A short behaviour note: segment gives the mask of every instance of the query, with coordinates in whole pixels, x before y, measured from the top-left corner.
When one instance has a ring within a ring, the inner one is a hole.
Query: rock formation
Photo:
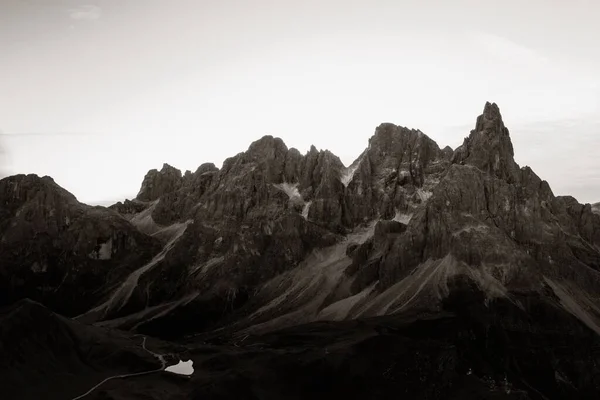
[[[551,290],[566,303],[575,302],[582,310],[570,310],[593,329],[600,330],[600,304],[593,298],[600,288],[600,220],[589,205],[582,205],[572,198],[554,196],[549,186],[529,168],[516,165],[511,139],[497,105],[487,103],[472,132],[457,150],[442,149],[422,132],[387,123],[378,126],[366,149],[348,169],[332,153],[311,148],[306,156],[286,147],[282,140],[268,135],[250,145],[249,150],[226,160],[220,170],[211,164],[204,164],[194,173],[171,173],[171,167],[163,167],[164,175],[174,177],[161,187],[161,196],[137,198],[134,205],[116,207],[135,224],[142,218],[153,226],[153,234],[187,222],[188,226],[154,266],[140,275],[132,292],[115,307],[88,315],[90,321],[134,313],[126,326],[155,329],[176,314],[204,316],[198,326],[187,325],[190,330],[204,330],[234,323],[235,329],[270,329],[291,323],[326,318],[338,319],[382,315],[413,308],[438,309],[457,279],[465,276],[490,298],[510,298],[514,292],[525,291],[541,295]],[[222,308],[232,315],[223,320]]]
[[[163,195],[174,191],[178,189],[182,182],[182,176],[181,171],[165,163],[160,171],[154,169],[149,171],[144,178],[142,185],[136,199],[143,201],[152,201],[158,199]]]
[[[149,260],[158,249],[159,243],[138,231],[119,214],[103,207],[92,207],[79,203],[74,196],[60,187],[49,177],[40,178],[35,175],[17,175],[0,180],[0,305],[8,304],[18,299],[27,297],[39,301],[68,316],[73,316],[88,310],[108,293],[113,285],[123,279],[140,264]]]
[[[210,163],[184,174],[167,164],[146,174],[137,198],[105,208],[84,206],[47,177],[17,176],[0,180],[0,261],[0,301],[4,303],[31,296],[58,311],[105,328],[121,328],[172,339],[226,337],[235,344],[250,336],[266,337],[275,330],[318,321],[340,327],[348,320],[429,315],[433,320],[428,334],[434,335],[434,326],[447,327],[456,336],[440,339],[460,342],[460,351],[485,353],[486,362],[465,353],[442,352],[453,367],[473,371],[475,392],[491,381],[499,383],[503,374],[518,387],[510,398],[566,398],[600,392],[597,354],[581,363],[560,356],[554,337],[561,342],[578,339],[597,347],[600,328],[600,218],[597,205],[581,204],[570,196],[555,196],[548,184],[527,167],[516,165],[510,136],[497,105],[488,103],[460,148],[442,148],[420,131],[385,123],[377,127],[364,152],[347,168],[332,152],[313,147],[304,155],[270,135],[252,143],[246,151],[225,160],[221,169]],[[430,378],[443,386],[418,386],[412,395],[439,398],[450,385],[463,380],[451,374],[452,378]],[[522,348],[517,337],[524,337],[530,347],[538,340],[550,350],[532,349],[529,359],[507,348]],[[403,338],[424,326],[413,320],[400,330]],[[544,372],[537,376],[530,358],[540,359]],[[396,375],[417,373],[406,366],[396,371]],[[202,397],[214,394],[198,388],[195,395]],[[217,379],[219,390],[228,391],[227,385]],[[389,329],[377,322],[378,335]],[[331,364],[309,364],[316,368],[331,368]],[[489,348],[489,343],[504,350],[498,354]],[[442,361],[423,363],[425,370]],[[577,352],[586,353],[579,345],[573,344]],[[439,322],[447,317],[456,322]]]

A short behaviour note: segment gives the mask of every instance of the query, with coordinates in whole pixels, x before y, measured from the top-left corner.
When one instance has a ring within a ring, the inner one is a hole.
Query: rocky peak
[[[454,154],[452,161],[453,163],[473,165],[483,171],[491,174],[510,183],[518,182],[519,178],[519,168],[514,159],[514,151],[508,130],[504,125],[500,111],[497,105],[493,103],[486,102],[483,112],[477,119],[475,129],[471,131],[469,137],[465,138],[463,145],[458,148]]]
[[[195,175],[201,175],[207,172],[214,172],[218,171],[218,169],[215,165],[214,163],[204,163],[199,166],[195,172]]]
[[[370,138],[367,153],[372,163],[382,170],[391,169],[397,169],[400,164],[421,164],[421,168],[425,166],[434,159],[441,156],[439,147],[435,142],[419,130],[411,129],[389,123],[384,123],[377,127],[374,135]]]
[[[25,296],[42,301],[69,315],[85,311],[106,294],[102,289],[103,285],[121,278],[131,265],[144,262],[155,253],[157,243],[136,230],[129,222],[115,211],[102,207],[92,207],[78,202],[75,196],[59,186],[49,177],[40,177],[32,174],[13,176],[0,180],[0,305]]]
[[[451,159],[454,153],[454,151],[450,146],[446,146],[442,151],[446,159]]]
[[[41,178],[34,174],[13,176],[0,180],[0,242],[6,243],[12,240],[16,242],[23,240],[27,235],[45,232],[57,233],[64,228],[68,209],[80,209],[79,204],[73,195],[59,186],[49,177]],[[13,228],[11,235],[2,235],[3,230]]]
[[[392,123],[387,122],[385,123],[381,123],[375,130],[375,132],[369,140],[369,148],[376,147],[384,147],[400,141],[412,135],[424,135],[420,131],[401,126],[398,126]]]
[[[56,203],[68,203],[70,204],[77,203],[76,197],[61,187],[49,176],[40,177],[35,174],[24,175],[22,174],[8,177],[0,181],[0,195],[1,203],[4,208],[9,207],[11,203],[20,204],[30,201],[36,201],[41,204],[53,201]]]
[[[487,132],[502,132],[506,129],[503,122],[501,114],[499,108],[496,103],[492,103],[486,102],[483,112],[477,119],[475,131],[480,132],[484,131]]]
[[[244,179],[247,174],[253,171],[259,171],[264,177],[266,182],[279,183],[281,180],[288,149],[282,139],[274,137],[270,135],[265,135],[260,139],[251,143],[247,151],[241,153],[225,161],[220,172],[221,177],[220,181],[228,180],[232,179],[237,180],[240,178]]]
[[[397,213],[410,214],[412,206],[425,200],[445,170],[452,152],[442,151],[434,141],[420,131],[384,122],[376,128],[374,135],[370,138],[368,148],[344,173],[343,180],[347,186],[347,214],[354,223],[377,216],[386,219],[392,219]]]
[[[160,171],[153,169],[148,172],[143,180],[141,188],[136,198],[142,201],[153,201],[159,198],[164,194],[176,191],[182,185],[182,174],[180,170],[173,167],[165,163]]]
[[[252,143],[245,154],[250,157],[254,159],[269,159],[278,158],[283,155],[287,153],[288,149],[284,142],[281,138],[274,137],[270,135],[265,135],[260,139]]]
[[[164,162],[162,168],[160,172],[163,174],[175,174],[181,176],[181,171],[178,169]]]

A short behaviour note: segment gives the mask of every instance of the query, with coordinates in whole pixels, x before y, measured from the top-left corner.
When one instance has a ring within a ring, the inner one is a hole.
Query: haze
[[[555,194],[572,194],[581,202],[600,202],[600,67],[598,46],[600,3],[595,0],[468,1],[380,1],[152,0],[98,0],[93,3],[64,0],[1,0],[0,5],[0,124],[5,174],[32,173],[50,176],[85,203],[104,204],[136,196],[145,172],[166,162],[183,170],[195,170],[203,161],[220,165],[224,159],[246,149],[251,142],[266,134],[282,137],[288,146],[304,152],[312,145],[335,152],[348,166],[363,150],[378,123],[389,122],[422,130],[442,146],[457,147],[472,128],[486,100],[498,103],[513,140],[517,163],[531,166],[541,178],[549,181]]]

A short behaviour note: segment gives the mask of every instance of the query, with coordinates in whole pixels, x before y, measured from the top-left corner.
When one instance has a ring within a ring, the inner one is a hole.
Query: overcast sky
[[[582,202],[600,202],[600,46],[600,0],[516,0],[492,1],[470,0],[393,0],[389,1],[319,0],[97,0],[93,3],[71,0],[0,0],[0,136],[5,174],[28,173],[50,176],[85,203],[111,202],[136,195],[146,170],[161,167],[163,162],[192,171],[205,161],[220,165],[224,159],[246,149],[249,143],[266,134],[282,137],[288,146],[304,152],[312,145],[335,152],[348,165],[361,153],[379,122],[390,122],[422,130],[441,145],[458,146],[473,127],[486,101],[497,102],[513,139],[517,162],[528,165],[551,184],[555,194],[572,194]]]

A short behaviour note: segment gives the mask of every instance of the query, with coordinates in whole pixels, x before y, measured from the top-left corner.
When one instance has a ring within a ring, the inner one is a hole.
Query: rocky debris
[[[597,213],[595,214],[600,214],[600,202],[598,203],[592,204],[591,207],[592,212]]]
[[[153,201],[159,198],[163,195],[177,190],[181,186],[183,179],[181,171],[165,163],[160,171],[154,169],[149,171],[144,178],[139,192],[136,198],[142,201]]]
[[[378,282],[380,264],[383,257],[387,252],[392,240],[405,232],[408,225],[392,220],[380,220],[375,226],[374,235],[362,244],[354,248],[351,253],[352,263],[345,271],[346,275],[353,277],[352,284],[350,288],[350,294],[357,295],[373,284]]]
[[[9,304],[18,299],[28,297],[42,302],[60,313],[71,316],[86,311],[107,293],[111,286],[139,263],[149,259],[158,248],[156,241],[139,232],[116,212],[102,207],[92,207],[79,203],[74,196],[60,187],[49,177],[40,178],[35,175],[17,175],[0,180],[0,295],[0,305]]]
[[[400,392],[405,399],[546,399],[593,398],[600,393],[597,349],[600,343],[599,338],[572,316],[552,303],[533,297],[519,296],[517,304],[503,298],[485,303],[485,293],[458,283],[453,295],[444,302],[443,311],[435,313],[419,310],[408,311],[403,314],[355,321],[321,322],[297,326],[260,335],[241,336],[228,342],[237,346],[234,354],[208,353],[201,345],[191,351],[195,364],[214,366],[216,370],[195,376],[193,395],[203,398],[251,398],[246,394],[253,389],[270,398],[295,399],[308,398],[327,399],[332,397],[370,399],[395,398]],[[532,305],[530,314],[522,310],[518,304]],[[218,343],[217,339],[205,338],[210,343]]]
[[[342,239],[338,236],[314,224],[307,223],[299,214],[288,212],[270,224],[238,228],[234,226],[225,226],[218,230],[196,222],[190,225],[165,258],[152,269],[141,276],[125,310],[134,311],[155,307],[168,303],[176,304],[183,294],[192,294],[185,303],[175,305],[180,309],[177,313],[153,317],[151,322],[136,321],[138,331],[150,334],[169,335],[163,328],[168,325],[173,333],[191,332],[213,328],[222,322],[223,310],[233,312],[245,305],[256,289],[274,277],[296,268],[312,249],[330,246]],[[204,315],[202,319],[192,322],[186,317],[181,321],[177,320],[182,308]]]

